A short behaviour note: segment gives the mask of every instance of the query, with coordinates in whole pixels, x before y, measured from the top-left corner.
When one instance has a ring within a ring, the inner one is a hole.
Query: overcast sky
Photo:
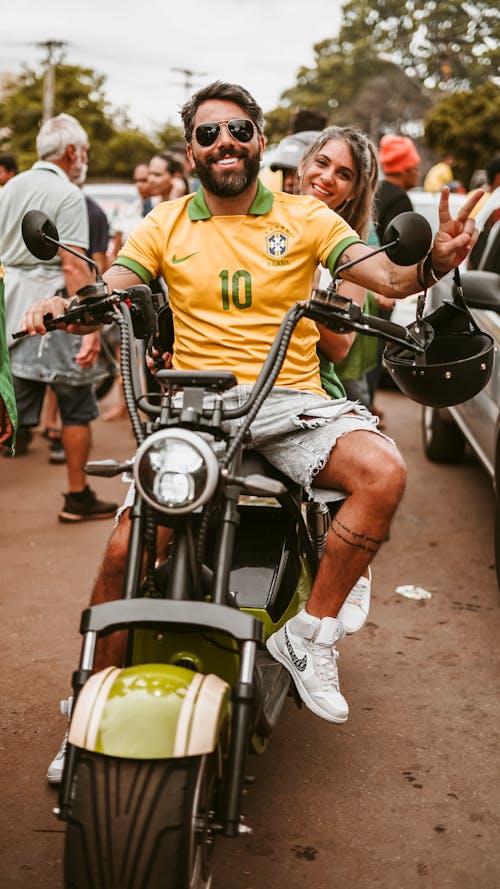
[[[277,106],[281,92],[294,84],[299,66],[314,64],[313,44],[338,33],[342,0],[191,0],[185,4],[166,0],[144,0],[132,5],[123,0],[87,0],[75,5],[63,0],[46,0],[38,4],[30,0],[14,0],[3,5],[0,21],[0,71],[19,71],[23,63],[35,68],[42,61],[43,52],[35,43],[50,40],[68,41],[65,62],[90,67],[106,76],[106,97],[115,106],[126,106],[133,123],[149,130],[169,119],[179,124],[178,110],[185,98],[184,75],[170,69],[179,68],[199,72],[193,79],[193,90],[211,80],[222,79],[241,83],[252,92],[265,111]]]

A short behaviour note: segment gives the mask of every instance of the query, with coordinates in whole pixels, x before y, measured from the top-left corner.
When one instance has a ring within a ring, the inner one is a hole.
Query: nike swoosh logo
[[[307,663],[307,653],[301,658],[298,657],[291,643],[285,626],[284,630],[285,640],[285,644],[288,651],[291,659],[298,671],[302,672],[306,669]]]
[[[200,251],[196,251],[183,257],[177,258],[175,254],[172,258],[172,262],[175,264],[178,264],[183,262],[187,260],[193,256],[198,254],[199,252]]]

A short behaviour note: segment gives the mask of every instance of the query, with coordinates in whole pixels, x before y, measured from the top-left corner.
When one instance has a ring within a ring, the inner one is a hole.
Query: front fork
[[[232,716],[231,737],[229,753],[222,793],[222,811],[223,831],[226,836],[233,837],[238,836],[240,832],[241,798],[245,775],[246,758],[250,740],[255,692],[254,676],[256,652],[257,647],[255,642],[247,641],[242,644],[240,670],[238,683],[232,689],[233,712]]]

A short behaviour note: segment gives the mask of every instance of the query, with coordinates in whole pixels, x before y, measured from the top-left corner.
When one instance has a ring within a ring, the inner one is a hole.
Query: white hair
[[[36,140],[37,153],[40,160],[57,160],[63,157],[68,145],[73,145],[77,147],[88,147],[88,137],[86,132],[77,120],[70,115],[62,113],[57,116],[48,120],[42,124]]]

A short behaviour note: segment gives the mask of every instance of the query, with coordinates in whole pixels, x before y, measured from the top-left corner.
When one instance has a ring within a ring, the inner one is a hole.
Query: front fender
[[[178,666],[162,664],[142,664],[122,669],[110,667],[90,677],[79,694],[72,716],[68,741],[77,747],[111,756],[136,759],[152,759],[173,758],[210,753],[215,749],[221,725],[230,709],[230,686],[214,674],[205,675]]]

